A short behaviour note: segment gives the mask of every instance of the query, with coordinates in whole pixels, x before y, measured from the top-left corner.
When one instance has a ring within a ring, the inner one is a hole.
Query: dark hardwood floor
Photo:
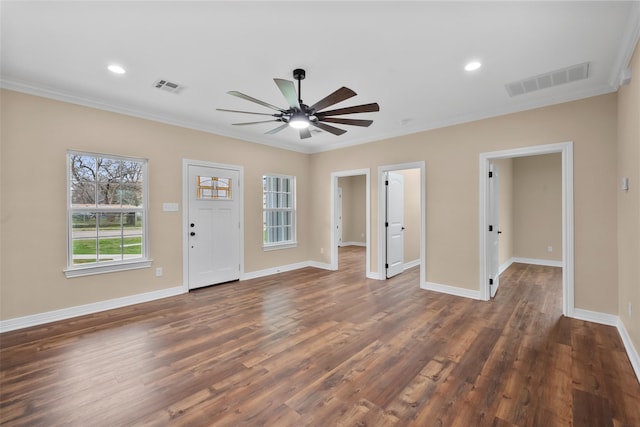
[[[80,426],[351,426],[640,426],[640,387],[615,328],[562,317],[561,269],[515,264],[504,273],[496,300],[481,302],[418,289],[418,267],[387,281],[368,280],[364,274],[364,248],[347,247],[340,250],[342,271],[332,272],[308,268],[263,278],[207,288],[179,296],[0,335],[0,425]]]

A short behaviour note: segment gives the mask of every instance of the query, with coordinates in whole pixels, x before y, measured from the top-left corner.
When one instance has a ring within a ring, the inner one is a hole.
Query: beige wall
[[[618,270],[615,205],[618,201],[616,140],[617,132],[617,95],[612,94],[380,141],[310,156],[112,113],[7,91],[2,91],[2,177],[1,319],[11,318],[177,286],[182,282],[181,213],[161,212],[162,202],[181,202],[181,161],[185,158],[240,165],[245,167],[245,272],[310,260],[329,263],[331,235],[330,184],[333,171],[367,168],[377,172],[377,166],[426,161],[426,281],[475,290],[479,289],[478,157],[483,152],[574,140],[575,224],[575,307],[607,313],[618,313]],[[155,266],[163,266],[165,275],[157,279],[149,269],[67,279],[61,273],[66,263],[65,156],[67,148],[149,158],[150,187],[150,250]],[[265,172],[296,175],[298,187],[298,248],[264,253],[261,248],[261,177]],[[376,175],[371,177],[371,269],[377,271],[378,192]]]
[[[617,131],[617,95],[610,94],[592,98],[404,136],[312,155],[311,162],[313,179],[311,183],[313,224],[317,225],[310,231],[310,254],[316,261],[329,262],[329,253],[320,254],[320,248],[328,248],[331,236],[329,183],[332,171],[366,168],[376,171],[378,166],[420,161],[426,161],[426,281],[479,291],[479,154],[485,152],[569,141],[574,141],[575,262],[575,305],[579,308],[607,313],[618,313],[616,213],[617,194],[615,190],[617,161],[615,146]],[[378,218],[376,209],[372,209],[371,251],[371,271],[377,271]],[[372,206],[377,206],[377,178],[372,177]],[[599,168],[598,173],[593,173],[594,164]]]
[[[338,177],[338,186],[342,188],[343,202],[343,243],[359,243],[366,244],[366,175],[356,175],[358,176]]]
[[[619,315],[627,330],[636,349],[640,350],[640,189],[640,43],[636,48],[630,64],[632,71],[632,79],[630,85],[619,88],[618,103],[618,149],[616,182],[611,184],[617,195],[618,225],[617,233],[618,239],[618,261]],[[620,191],[620,181],[623,177],[629,177],[629,191]],[[629,302],[633,307],[633,315],[629,317],[628,310]]]
[[[513,256],[521,258],[529,258],[541,260],[562,261],[562,158],[560,153],[513,158],[513,204],[514,248]],[[548,246],[552,247],[552,252],[547,251]]]
[[[308,260],[309,229],[309,156],[302,154],[89,108],[8,91],[2,91],[1,108],[2,126],[1,133],[1,225],[2,229],[0,319],[7,319],[169,288],[182,285],[182,231],[181,212],[162,212],[162,202],[181,202],[182,158],[244,166],[245,250],[245,273]],[[66,279],[63,274],[66,263],[66,149],[70,149],[147,158],[149,162],[149,229],[150,253],[154,267],[163,266],[164,276],[155,278],[153,268]],[[298,194],[298,247],[293,249],[262,252],[262,175],[266,173],[279,173],[297,176]]]

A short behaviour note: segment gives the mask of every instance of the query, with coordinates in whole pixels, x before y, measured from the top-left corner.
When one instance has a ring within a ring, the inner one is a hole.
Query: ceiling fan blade
[[[228,94],[247,100],[277,111],[282,112],[284,112],[284,110],[280,108],[265,102],[244,94],[240,92],[236,91],[229,91]]]
[[[274,134],[288,127],[289,126],[288,123],[284,123],[284,124],[273,129],[267,132],[264,133],[266,134]]]
[[[340,129],[326,124],[321,122],[310,122],[311,124],[312,125],[328,132],[338,136],[343,134],[346,133],[346,130]]]
[[[339,115],[359,113],[370,112],[375,112],[379,111],[379,105],[376,103],[371,103],[367,104],[333,110],[314,113],[319,118],[323,118],[327,116]]]
[[[341,88],[317,102],[309,108],[311,110],[318,111],[342,101],[352,97],[356,95],[354,91],[346,87],[341,87]]]
[[[264,123],[277,122],[281,122],[281,120],[268,120],[264,121],[247,122],[237,123],[233,123],[232,125],[236,126],[240,126],[257,124]]]
[[[242,111],[237,110],[223,109],[218,108],[216,109],[217,111],[228,112],[238,113],[249,114],[259,115],[272,116],[278,116],[277,114],[265,113],[254,112]]]
[[[329,117],[326,117],[319,119],[323,122],[337,123],[342,124],[349,125],[366,127],[370,126],[373,122],[373,120],[367,120],[351,119],[343,118]]]
[[[299,101],[298,100],[298,96],[296,92],[294,83],[291,81],[282,79],[274,78],[276,84],[280,90],[287,101],[291,108],[300,109]]]
[[[300,129],[300,139],[304,139],[309,138],[311,137],[311,133],[309,129],[307,128],[303,128],[305,129]]]

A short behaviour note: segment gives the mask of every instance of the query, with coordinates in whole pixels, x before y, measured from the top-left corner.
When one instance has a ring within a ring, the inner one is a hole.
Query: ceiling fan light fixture
[[[477,61],[471,61],[466,64],[464,68],[467,71],[473,71],[478,70],[482,66],[481,62]]]
[[[302,113],[301,112],[293,115],[289,121],[288,124],[292,127],[296,129],[304,129],[309,127],[310,125],[308,118]]]
[[[117,64],[110,64],[107,68],[108,68],[108,70],[115,74],[125,74],[126,72],[126,70],[121,66]]]

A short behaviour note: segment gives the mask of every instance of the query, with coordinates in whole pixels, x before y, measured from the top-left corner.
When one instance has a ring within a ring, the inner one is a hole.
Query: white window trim
[[[292,214],[292,239],[284,242],[265,243],[263,238],[263,251],[270,251],[293,248],[297,247],[297,180],[295,176],[291,175],[267,173],[262,176],[267,177],[288,178],[293,180],[293,206],[291,210]],[[266,210],[263,205],[262,212],[263,210],[263,215]],[[271,210],[283,210],[281,209],[268,209]],[[263,198],[264,196],[264,186],[263,188]]]
[[[148,184],[149,180],[148,171],[148,159],[100,153],[68,150],[66,158],[66,189],[67,195],[66,199],[67,213],[67,266],[63,271],[66,278],[70,278],[77,277],[138,269],[151,267],[153,260],[149,258],[148,215],[149,206],[148,197]],[[98,156],[123,160],[141,162],[143,165],[143,206],[142,210],[143,220],[143,253],[141,258],[110,262],[105,262],[94,265],[86,265],[72,266],[73,253],[72,230],[72,212],[79,211],[88,209],[71,209],[71,196],[70,185],[71,167],[70,160],[72,155]]]

